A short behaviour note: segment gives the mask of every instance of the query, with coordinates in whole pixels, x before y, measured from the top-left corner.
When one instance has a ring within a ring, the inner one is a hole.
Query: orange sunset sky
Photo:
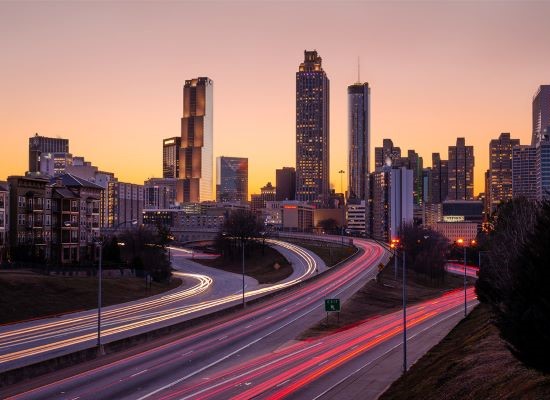
[[[475,146],[475,192],[483,191],[483,173],[488,167],[488,141],[507,131],[527,145],[531,134],[531,100],[539,84],[550,84],[550,34],[547,29],[550,3],[506,2],[276,2],[220,2],[29,2],[0,4],[0,43],[1,57],[0,94],[0,181],[10,175],[23,174],[27,168],[28,138],[35,133],[69,138],[71,153],[84,156],[103,170],[113,171],[120,180],[139,183],[150,177],[161,176],[162,138],[179,135],[183,80],[206,75],[214,80],[214,155],[249,157],[249,193],[255,193],[268,181],[275,181],[275,168],[295,165],[295,73],[306,49],[318,49],[330,81],[330,152],[331,183],[340,191],[339,169],[347,170],[347,107],[346,86],[357,81],[357,57],[361,58],[361,79],[371,84],[371,155],[387,136],[404,151],[414,148],[430,166],[432,152],[441,152],[444,157],[459,135]]]

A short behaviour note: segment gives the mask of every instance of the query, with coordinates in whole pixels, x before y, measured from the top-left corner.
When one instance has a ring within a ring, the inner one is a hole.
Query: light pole
[[[99,253],[98,276],[98,301],[97,324],[97,345],[101,354],[103,351],[101,341],[101,322],[102,300],[102,253],[103,241],[99,240],[95,242],[99,245]],[[122,225],[126,224],[129,221],[125,221],[115,226],[114,232]],[[130,221],[133,225],[137,224],[137,220],[132,220],[134,221]]]
[[[103,241],[100,240],[95,243],[99,245],[99,253],[98,276],[98,301],[97,324],[97,345],[101,353],[102,350],[101,343],[101,321],[102,299],[102,253]]]
[[[339,170],[338,173],[340,174],[341,192],[344,196],[343,187],[343,174],[346,172],[343,170]]]
[[[467,271],[466,248],[467,248],[465,240],[462,238],[457,239],[457,243],[463,246],[464,254],[463,266],[464,268],[464,300],[464,317],[468,316],[467,315],[467,290],[466,292],[467,286]],[[477,241],[473,240],[472,239],[471,244],[471,245],[475,245]]]
[[[245,307],[245,255],[244,248],[245,244],[244,239],[243,237],[241,241],[242,247],[242,303],[244,309]]]
[[[391,240],[390,249],[391,247],[394,251],[393,250],[394,256],[394,277],[396,281],[397,279],[397,263],[398,265],[397,258],[397,247],[399,246],[400,240],[401,239],[397,238]]]
[[[406,311],[407,297],[406,274],[406,253],[404,248],[402,252],[403,266],[403,373],[407,372],[407,332]]]

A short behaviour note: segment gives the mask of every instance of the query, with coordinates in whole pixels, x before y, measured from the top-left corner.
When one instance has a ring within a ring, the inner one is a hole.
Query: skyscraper
[[[299,65],[299,70],[296,74],[296,200],[325,205],[328,201],[329,195],[329,80],[325,72],[322,68],[322,60],[316,51],[304,51],[304,61]]]
[[[179,177],[177,197],[177,201],[181,203],[192,202],[199,202],[212,199],[213,167],[213,81],[205,76],[185,81],[183,93],[183,116],[181,120],[181,146],[179,156]]]
[[[358,83],[348,86],[348,144],[349,148],[348,155],[348,176],[349,182],[348,193],[348,197],[362,200],[366,200],[368,196],[369,153],[370,149],[370,89],[368,83]]]
[[[423,158],[417,153],[413,150],[408,150],[407,157],[405,158],[401,158],[401,162],[400,166],[402,166],[412,170],[413,172],[413,191],[414,201],[415,205],[421,206],[423,202]]]
[[[448,173],[448,200],[473,200],[474,176],[474,151],[473,146],[465,146],[465,138],[457,138],[456,146],[449,146]]]
[[[531,145],[536,146],[541,142],[544,130],[548,127],[550,127],[550,85],[541,85],[538,89],[533,98],[532,107],[532,141]]]
[[[217,158],[217,173],[216,200],[219,202],[237,202],[246,203],[248,199],[248,158],[228,157],[222,156]]]
[[[383,147],[375,147],[375,169],[385,166],[387,161],[391,159],[391,165],[395,167],[400,166],[401,160],[401,149],[398,147],[394,147],[392,139],[383,139]]]
[[[439,153],[432,153],[432,162],[431,185],[431,198],[430,202],[434,204],[440,203],[447,199],[448,193],[448,160],[442,160]]]
[[[179,156],[181,145],[181,137],[171,137],[163,140],[163,178],[179,178]]]
[[[535,147],[526,145],[522,145],[512,148],[512,194],[514,198],[520,197],[524,197],[531,200],[536,200],[537,196],[537,150]]]
[[[276,201],[295,200],[296,190],[296,172],[295,168],[291,167],[284,167],[281,169],[276,169]]]
[[[501,133],[498,139],[494,139],[490,141],[489,150],[489,165],[488,186],[486,190],[486,197],[488,200],[487,212],[493,213],[499,204],[512,198],[512,149],[520,144],[519,139],[510,139],[510,133]]]

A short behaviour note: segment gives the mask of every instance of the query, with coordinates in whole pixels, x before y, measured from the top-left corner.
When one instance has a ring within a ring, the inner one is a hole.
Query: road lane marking
[[[134,377],[144,373],[148,371],[148,369],[144,369],[146,370],[143,370],[137,373],[131,375],[130,377]]]

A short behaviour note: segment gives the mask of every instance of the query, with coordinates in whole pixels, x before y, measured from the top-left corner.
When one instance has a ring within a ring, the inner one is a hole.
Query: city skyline
[[[483,173],[488,167],[487,143],[501,132],[509,132],[523,144],[531,142],[531,101],[539,85],[548,83],[545,69],[547,54],[536,49],[544,48],[543,17],[550,7],[543,4],[445,4],[439,5],[325,4],[312,11],[306,4],[276,5],[232,5],[168,4],[156,6],[135,3],[130,14],[122,4],[66,4],[62,6],[51,4],[2,4],[3,47],[7,56],[2,82],[5,90],[1,105],[4,114],[0,123],[4,145],[1,150],[0,179],[25,172],[28,140],[37,131],[41,136],[69,138],[72,152],[84,155],[102,169],[112,171],[124,181],[140,183],[151,177],[162,177],[162,139],[178,136],[183,82],[191,76],[210,76],[215,82],[214,157],[225,153],[250,159],[250,193],[257,193],[266,181],[274,181],[276,168],[294,165],[295,112],[294,73],[305,49],[317,49],[331,80],[331,107],[330,184],[339,191],[339,169],[347,170],[347,87],[355,81],[357,55],[362,59],[361,77],[372,87],[372,126],[371,147],[380,146],[383,138],[391,138],[404,152],[412,148],[427,161],[435,151],[443,155],[459,136],[475,147],[475,193],[484,191]],[[209,23],[227,35],[208,33],[196,43],[189,43],[193,57],[178,49],[180,37],[200,23],[191,21],[185,27],[175,26],[178,15],[209,9]],[[314,40],[300,36],[305,11],[329,27]],[[273,19],[263,19],[269,14],[286,17],[289,32],[282,32]],[[382,21],[385,17],[400,25],[400,31],[388,33]],[[246,33],[261,23],[264,28],[261,38],[250,38]],[[345,22],[350,18],[356,22],[365,13],[372,17],[365,26]],[[244,16],[232,22],[224,16],[228,13]],[[238,41],[242,46],[227,46],[229,40]],[[142,25],[148,27],[146,34],[140,33]],[[241,101],[231,101],[237,92]]]

